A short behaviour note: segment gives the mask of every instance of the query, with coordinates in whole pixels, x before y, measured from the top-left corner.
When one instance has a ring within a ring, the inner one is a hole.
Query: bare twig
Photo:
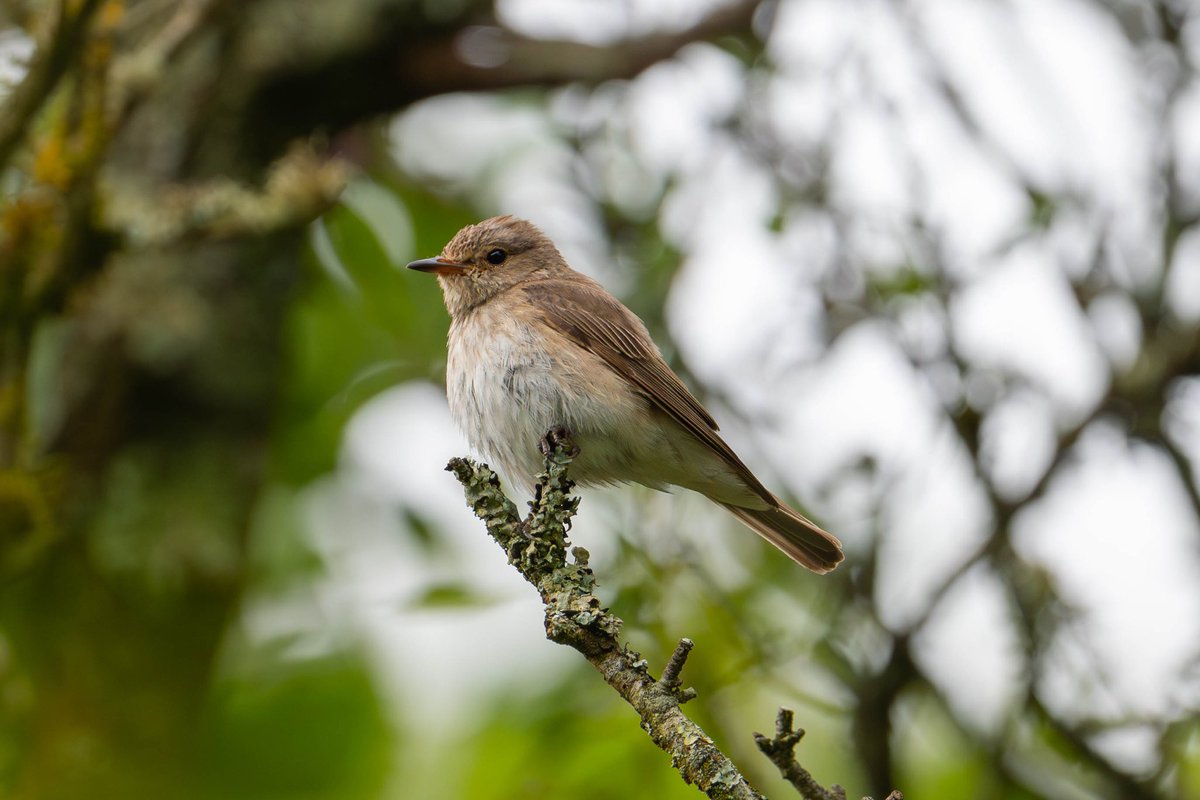
[[[690,652],[695,645],[689,638],[682,638],[665,666],[662,674],[661,681],[663,685],[677,690],[681,685],[679,676]],[[686,699],[692,699],[695,695],[694,690],[684,690],[692,694]]]
[[[811,774],[796,761],[794,753],[795,746],[805,734],[805,730],[794,727],[794,712],[790,709],[780,708],[777,715],[775,737],[770,739],[759,733],[754,734],[755,742],[762,753],[776,765],[782,775],[799,793],[806,800],[845,800],[845,793],[838,787],[826,789],[814,780]]]
[[[790,709],[780,707],[776,720],[775,738],[768,738],[763,734],[755,733],[754,738],[758,747],[776,766],[785,780],[789,782],[805,800],[846,800],[845,790],[836,784],[827,789],[820,785],[796,760],[794,751],[796,746],[805,734],[804,730],[794,726],[794,712]],[[892,791],[885,800],[903,800],[903,795],[898,791]]]

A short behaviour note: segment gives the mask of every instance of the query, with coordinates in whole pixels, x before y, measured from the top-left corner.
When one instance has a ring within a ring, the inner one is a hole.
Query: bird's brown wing
[[[529,283],[520,287],[548,325],[601,358],[618,374],[630,381],[656,406],[724,460],[751,490],[773,505],[779,502],[758,480],[717,433],[717,424],[665,362],[648,336],[640,320],[598,284],[576,280],[549,280]]]

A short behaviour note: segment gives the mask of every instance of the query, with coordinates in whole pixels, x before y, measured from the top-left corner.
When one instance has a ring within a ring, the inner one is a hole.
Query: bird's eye
[[[486,260],[493,265],[498,265],[504,262],[507,257],[507,253],[502,249],[497,248],[489,251],[486,255]]]

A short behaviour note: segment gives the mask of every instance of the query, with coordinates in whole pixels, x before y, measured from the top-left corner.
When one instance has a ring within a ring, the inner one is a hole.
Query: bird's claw
[[[573,437],[570,430],[564,426],[559,425],[549,429],[545,435],[539,441],[539,450],[544,457],[550,457],[556,449],[568,458],[573,458],[579,454],[579,448],[574,444]]]

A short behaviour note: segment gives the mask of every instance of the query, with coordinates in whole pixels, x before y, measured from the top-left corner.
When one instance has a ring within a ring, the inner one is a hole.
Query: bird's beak
[[[439,275],[461,274],[469,265],[456,262],[440,257],[414,261],[406,265],[408,269]]]

